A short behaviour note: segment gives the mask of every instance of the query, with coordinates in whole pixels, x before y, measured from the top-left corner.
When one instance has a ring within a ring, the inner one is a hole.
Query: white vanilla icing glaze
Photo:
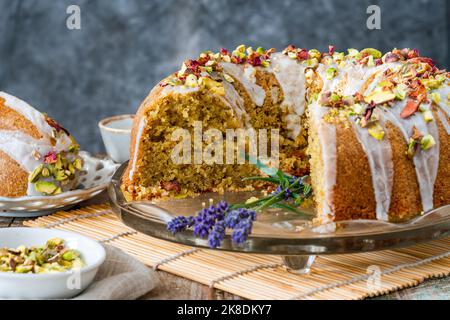
[[[444,127],[448,135],[450,135],[450,125],[445,114],[439,109],[437,112],[437,115],[439,119]]]
[[[146,118],[142,117],[139,122],[137,131],[136,135],[134,151],[131,162],[131,168],[129,172],[129,180],[133,180],[136,167],[137,160],[139,148],[141,142],[142,136],[146,122]]]
[[[5,106],[17,112],[32,123],[42,135],[42,139],[36,139],[20,131],[6,130],[0,130],[0,150],[7,154],[10,158],[14,160],[26,171],[30,173],[38,166],[42,163],[42,157],[51,152],[59,153],[63,151],[67,151],[73,142],[66,133],[61,131],[55,136],[53,133],[55,129],[48,124],[43,114],[32,107],[24,101],[16,97],[4,92],[0,92],[0,96],[5,100]],[[35,185],[28,182],[27,195],[39,195],[40,193],[35,190]],[[33,155],[36,151],[41,155],[41,159],[37,160]],[[52,139],[56,142],[53,146],[51,142]]]
[[[266,94],[263,88],[256,84],[256,79],[255,74],[256,70],[253,66],[249,65],[239,65],[232,63],[222,62],[221,64],[225,73],[233,77],[242,84],[249,95],[253,101],[257,106],[263,106]]]
[[[225,91],[225,97],[220,96],[221,100],[227,105],[231,107],[231,108],[237,116],[243,123],[247,128],[251,127],[250,120],[249,116],[245,110],[244,101],[232,84],[231,84],[225,80],[222,83],[224,87]]]
[[[336,165],[337,161],[336,142],[336,129],[335,125],[328,123],[323,119],[329,109],[321,106],[316,101],[308,107],[313,126],[315,127],[318,133],[319,140],[322,151],[323,174],[322,179],[323,190],[325,193],[322,204],[319,205],[322,211],[317,213],[321,216],[321,221],[325,223],[330,221],[330,217],[334,217],[334,213],[332,203],[332,199],[333,189],[336,184],[336,173],[337,169]]]
[[[305,72],[305,66],[296,60],[292,59],[281,53],[274,53],[271,57],[271,64],[269,69],[275,76],[283,91],[284,99],[281,105],[282,109],[286,108],[288,112],[285,119],[290,137],[295,139],[301,132],[301,116],[304,114],[306,105],[305,100],[306,87]]]
[[[362,128],[356,123],[354,119],[350,119],[356,136],[366,155],[370,167],[375,200],[376,204],[376,216],[378,220],[387,221],[391,200],[391,196],[393,184],[394,169],[392,159],[392,152],[389,140],[386,138],[379,142],[369,134],[367,128]],[[345,66],[338,68],[336,64],[325,65],[321,64],[317,70],[324,83],[321,93],[336,91],[345,96],[350,96],[358,92],[364,94],[371,92],[382,79],[384,71],[390,68],[394,69],[398,68],[398,64],[394,63],[389,63],[374,67],[369,67],[358,64],[351,60],[348,60]],[[337,69],[337,75],[331,79],[326,79],[326,70],[331,67]],[[383,118],[381,113],[379,113],[381,125],[383,123]],[[367,85],[367,88],[361,92],[363,85]],[[371,83],[365,83],[370,79]],[[330,180],[327,184],[332,184]],[[375,73],[375,77],[371,78]]]
[[[392,159],[392,150],[388,139],[386,138],[380,141],[375,140],[375,138],[371,136],[366,128],[362,128],[359,124],[355,123],[355,117],[351,121],[357,137],[367,157],[371,173],[373,187],[376,205],[376,216],[378,220],[388,221],[388,214],[390,206],[392,189],[393,185],[394,169]],[[380,116],[380,121],[382,126],[382,119]]]
[[[433,121],[426,123],[423,117],[419,114],[415,114],[405,119],[399,115],[407,103],[407,99],[398,103],[393,108],[383,108],[384,112],[383,116],[398,128],[400,129],[407,143],[412,135],[413,133],[413,127],[416,127],[422,135],[431,134],[436,141],[436,145],[427,150],[421,150],[415,154],[413,159],[422,202],[423,210],[428,211],[433,208],[433,200],[434,186],[437,174],[439,163],[439,137],[437,125],[435,121]]]

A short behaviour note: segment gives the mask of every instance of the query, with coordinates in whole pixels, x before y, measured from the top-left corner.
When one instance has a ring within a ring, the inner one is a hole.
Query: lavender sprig
[[[225,237],[226,231],[230,229],[232,242],[239,245],[244,243],[248,238],[252,231],[253,223],[256,219],[256,212],[257,212],[269,207],[282,208],[300,215],[305,215],[305,213],[298,210],[297,207],[302,204],[304,200],[310,196],[311,192],[311,187],[306,181],[308,177],[297,177],[288,175],[279,170],[267,177],[250,177],[242,180],[260,180],[273,183],[277,185],[275,191],[263,198],[250,203],[234,204],[229,204],[223,201],[216,205],[212,205],[199,211],[196,216],[180,216],[173,219],[167,224],[167,230],[174,234],[180,232],[189,228],[193,228],[194,235],[201,238],[208,239],[208,245],[212,248],[216,248],[220,246]],[[258,169],[265,165],[257,163]],[[261,170],[267,173],[269,170]]]

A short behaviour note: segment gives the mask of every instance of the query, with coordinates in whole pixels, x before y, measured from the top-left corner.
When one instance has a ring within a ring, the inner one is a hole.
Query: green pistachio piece
[[[208,67],[204,67],[204,70],[209,74],[211,74],[213,72],[213,68],[210,66],[206,66]]]
[[[361,51],[361,54],[365,54],[366,53],[376,59],[381,58],[382,54],[379,50],[372,48],[366,48]]]
[[[399,84],[394,88],[395,98],[399,100],[404,100],[407,94],[407,86],[404,84]]]
[[[320,60],[321,58],[321,53],[316,49],[312,49],[308,51],[308,55],[310,59],[315,59]]]
[[[338,95],[334,93],[332,93],[330,97],[330,101],[335,103],[339,101],[340,101],[341,97]]]
[[[18,265],[17,267],[16,265],[15,272],[18,273],[27,273],[32,271],[33,270],[33,266],[31,265]]]
[[[438,79],[429,78],[427,79],[422,79],[420,80],[422,84],[426,87],[427,90],[432,90],[437,89],[441,86],[443,81],[438,80]]]
[[[75,143],[73,143],[69,146],[68,151],[71,153],[75,153],[79,151],[79,145]]]
[[[64,240],[60,238],[51,238],[46,242],[46,246],[50,248],[54,248],[56,247],[64,244]]]
[[[437,106],[441,101],[441,96],[439,92],[434,92],[430,94],[431,99]]]
[[[50,175],[50,170],[46,167],[45,166],[42,170],[42,176],[45,177],[49,177]]]
[[[258,54],[264,55],[265,53],[265,52],[264,48],[260,47],[258,47],[256,51]]]
[[[80,158],[76,158],[73,163],[73,165],[77,170],[81,170],[82,168],[82,159]]]
[[[35,188],[37,192],[44,194],[50,195],[54,193],[57,189],[58,188],[54,183],[46,181],[37,181],[35,184]]]
[[[65,254],[62,255],[62,259],[67,261],[71,261],[78,257],[78,253],[72,250],[69,250],[63,253]]]
[[[268,68],[270,66],[270,62],[266,60],[262,61],[261,62],[261,66],[265,68]]]
[[[408,145],[407,151],[407,155],[411,160],[414,156],[415,152],[415,147],[417,143],[418,142],[411,138],[410,139]]]
[[[54,175],[55,180],[59,181],[63,181],[67,179],[68,177],[68,176],[65,171],[66,170],[57,170]]]
[[[436,144],[435,140],[432,135],[428,134],[424,136],[423,136],[420,143],[421,143],[421,146],[422,150],[427,150],[434,146]]]
[[[430,122],[434,120],[434,118],[432,112],[429,110],[425,110],[424,112],[423,110],[423,115],[424,119],[426,122]]]
[[[29,176],[29,181],[30,183],[34,183],[37,182],[39,178],[44,167],[44,166],[45,165],[41,164],[33,170],[33,171]]]
[[[193,74],[191,74],[186,77],[185,84],[188,88],[189,87],[193,88],[198,86],[197,78],[198,77]]]
[[[380,141],[383,140],[385,133],[383,129],[379,123],[373,125],[368,128],[368,132],[371,136]]]
[[[351,49],[348,49],[348,55],[353,58],[359,58],[360,54],[358,50],[353,48],[349,48]]]
[[[333,79],[337,74],[337,72],[336,68],[331,67],[326,70],[326,78],[329,80]]]

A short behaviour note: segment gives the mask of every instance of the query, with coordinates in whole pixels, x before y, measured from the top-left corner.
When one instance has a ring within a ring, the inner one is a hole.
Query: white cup
[[[114,162],[119,163],[123,163],[129,159],[129,150],[131,129],[134,115],[118,115],[110,117],[104,119],[99,122],[99,126],[102,138],[108,155]]]

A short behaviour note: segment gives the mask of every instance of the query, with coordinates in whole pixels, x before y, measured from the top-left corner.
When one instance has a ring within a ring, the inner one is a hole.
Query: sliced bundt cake
[[[7,197],[17,197],[29,195],[53,195],[76,187],[78,173],[82,165],[82,161],[78,154],[78,146],[72,136],[61,126],[51,118],[35,109],[25,102],[5,92],[0,92],[0,196]]]
[[[178,142],[172,135],[179,128],[186,128],[185,134],[195,136],[196,123],[201,123],[203,130],[217,129],[215,144],[225,144],[227,129],[279,130],[279,141],[270,140],[269,145],[279,143],[279,167],[294,176],[310,173],[319,222],[366,218],[395,221],[404,221],[423,212],[450,202],[448,136],[450,132],[449,73],[438,69],[430,59],[419,56],[416,50],[395,50],[385,54],[371,48],[362,50],[349,49],[347,54],[335,51],[333,46],[326,53],[289,46],[281,52],[240,47],[232,52],[222,49],[220,53],[205,52],[196,60],[187,60],[180,71],[168,77],[155,87],[139,109],[133,126],[130,162],[122,182],[122,188],[129,199],[149,199],[157,197],[179,197],[208,191],[243,190],[261,186],[241,179],[256,173],[254,166],[236,161],[232,164],[195,161],[196,153],[203,153],[213,141],[200,140],[195,146],[191,139],[187,142],[193,152],[185,156],[192,162],[180,163],[172,160]],[[246,137],[245,142],[250,151],[256,140]],[[219,158],[226,158],[225,154],[214,154]],[[240,157],[232,152],[233,160]]]

